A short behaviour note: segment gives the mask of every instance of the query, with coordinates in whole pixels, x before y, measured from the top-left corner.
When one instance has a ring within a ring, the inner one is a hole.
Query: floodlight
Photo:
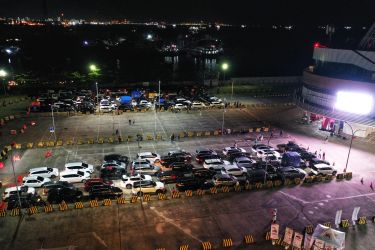
[[[335,108],[346,112],[359,114],[364,115],[368,114],[372,111],[373,107],[373,97],[370,95],[363,93],[356,92],[342,91],[338,91],[336,97],[336,101]]]

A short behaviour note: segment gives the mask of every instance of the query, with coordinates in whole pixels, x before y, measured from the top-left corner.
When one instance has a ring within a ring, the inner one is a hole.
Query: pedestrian
[[[315,156],[317,156],[317,149],[314,153]]]
[[[119,130],[117,128],[115,133],[116,133],[117,136],[119,134]]]
[[[325,142],[325,145],[328,141],[328,136],[326,136],[324,144]]]
[[[283,135],[283,132],[284,131],[280,130],[280,137],[284,136]]]
[[[270,136],[271,139],[273,136],[273,131],[271,131]]]
[[[322,156],[323,162],[325,159],[325,152],[323,152]]]
[[[373,191],[374,189],[371,181],[370,187]]]
[[[131,125],[131,119],[129,119],[129,125]]]
[[[360,181],[362,185],[364,184],[363,177],[362,177]]]
[[[237,148],[237,142],[235,140],[234,145],[234,147]]]
[[[321,153],[319,151],[318,158],[321,159]]]
[[[171,138],[170,136],[172,143],[174,141],[175,137],[174,133],[172,133]]]
[[[263,141],[264,138],[262,134],[260,136],[260,141]]]
[[[258,142],[257,138],[256,137],[254,143],[256,146]]]
[[[133,126],[135,124],[135,120],[133,120]]]

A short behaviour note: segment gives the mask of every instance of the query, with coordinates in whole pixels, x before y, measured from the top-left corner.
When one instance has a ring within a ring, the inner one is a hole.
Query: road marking
[[[108,248],[108,247],[104,240],[98,236],[95,232],[92,232],[92,234],[94,237],[95,238],[100,242],[98,243],[100,243],[107,248]]]

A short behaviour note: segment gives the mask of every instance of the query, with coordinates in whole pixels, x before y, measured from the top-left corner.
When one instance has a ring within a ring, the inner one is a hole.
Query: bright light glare
[[[224,71],[228,69],[229,65],[227,63],[223,63],[222,66],[222,68]]]
[[[336,96],[337,98],[335,106],[335,108],[344,111],[351,113],[361,114],[364,115],[368,114],[372,111],[373,105],[373,99],[370,95],[362,93],[349,92],[343,91],[339,91]]]
[[[96,71],[97,69],[96,65],[92,64],[89,66],[89,67],[91,71]]]
[[[4,77],[7,76],[7,72],[6,71],[1,69],[0,72],[0,77]]]

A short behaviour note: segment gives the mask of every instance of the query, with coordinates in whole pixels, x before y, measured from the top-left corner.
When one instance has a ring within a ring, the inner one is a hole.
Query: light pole
[[[54,117],[53,104],[51,106],[51,113],[52,121],[53,131],[55,142],[57,141],[56,134],[55,130],[56,130]]]
[[[20,196],[20,190],[21,192],[20,188],[22,188],[18,186],[17,178],[15,172],[14,161],[14,157],[13,150],[11,150],[11,157],[10,162],[11,160],[12,169],[14,177],[17,193],[18,201],[19,205],[18,203],[20,210],[20,215],[22,215],[22,206]]]
[[[99,96],[98,95],[98,82],[95,82],[96,88],[96,103],[98,107],[99,111],[100,114]]]
[[[225,76],[227,69],[228,71],[229,65],[229,64],[225,62],[221,65],[221,69],[223,70],[223,85],[225,81]]]
[[[157,120],[156,109],[156,103],[154,100],[154,139],[156,142],[156,125],[157,121],[155,120]],[[161,83],[159,79],[158,84],[158,104],[159,108],[161,107],[160,102],[160,85]]]
[[[348,163],[351,151],[353,139],[355,135],[355,133],[359,132],[360,131],[366,131],[362,129],[358,129],[354,131],[352,127],[349,123],[345,121],[345,122],[349,127],[351,129],[352,135],[351,133],[351,138],[349,148],[346,164],[343,172],[345,173],[347,169],[348,165]]]
[[[222,131],[222,137],[224,134],[224,129],[225,119],[226,105],[226,98],[224,98],[224,106],[223,110],[222,123],[222,128],[221,133]]]
[[[2,77],[3,83],[4,96],[5,94],[6,96],[6,89],[5,82],[5,78],[8,74],[5,70],[1,69],[0,72],[0,77]]]

